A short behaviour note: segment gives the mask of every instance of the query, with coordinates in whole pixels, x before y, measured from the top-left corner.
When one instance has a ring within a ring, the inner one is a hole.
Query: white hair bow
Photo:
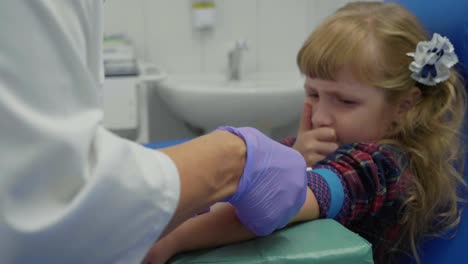
[[[432,39],[429,41],[420,41],[417,45],[415,52],[407,53],[407,55],[413,57],[414,61],[408,66],[412,73],[411,77],[418,82],[426,85],[433,86],[448,79],[450,75],[450,68],[458,62],[458,58],[454,51],[454,48],[448,38],[442,36],[437,33],[434,33]]]

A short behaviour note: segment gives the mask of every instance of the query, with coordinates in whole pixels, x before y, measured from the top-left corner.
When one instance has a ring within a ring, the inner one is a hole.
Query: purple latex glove
[[[306,162],[300,153],[269,138],[256,129],[247,127],[237,128],[224,126],[217,129],[227,131],[239,136],[243,139],[247,147],[247,155],[244,170],[235,194],[225,200],[233,205],[236,209],[236,213],[243,225],[256,234],[260,236],[268,235],[277,229],[284,227],[299,210],[305,202],[307,186],[306,175]]]

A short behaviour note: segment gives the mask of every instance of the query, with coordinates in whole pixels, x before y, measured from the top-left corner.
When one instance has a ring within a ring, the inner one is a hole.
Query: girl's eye
[[[357,104],[357,102],[350,100],[342,99],[338,100],[342,103],[346,105],[351,105],[349,106]]]
[[[319,97],[320,96],[316,93],[309,93],[308,96],[312,98],[318,99]]]

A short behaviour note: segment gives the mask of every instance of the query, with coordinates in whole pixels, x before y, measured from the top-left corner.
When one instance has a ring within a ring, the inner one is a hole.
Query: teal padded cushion
[[[261,263],[304,264],[318,263],[321,264],[336,264],[340,263],[355,264],[373,263],[372,250],[370,243],[358,235],[350,231],[335,221],[330,219],[323,219],[302,223],[291,226],[265,237],[261,237],[240,243],[228,245],[212,249],[195,251],[178,255],[171,260],[170,264],[201,263],[228,263],[257,264]]]

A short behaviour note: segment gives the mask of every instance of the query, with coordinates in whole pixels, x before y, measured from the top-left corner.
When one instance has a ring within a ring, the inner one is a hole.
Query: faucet
[[[234,47],[228,52],[228,71],[229,77],[228,75],[229,80],[240,80],[241,58],[241,54],[242,50],[246,50],[247,48],[247,42],[244,40],[237,40],[235,43]]]

